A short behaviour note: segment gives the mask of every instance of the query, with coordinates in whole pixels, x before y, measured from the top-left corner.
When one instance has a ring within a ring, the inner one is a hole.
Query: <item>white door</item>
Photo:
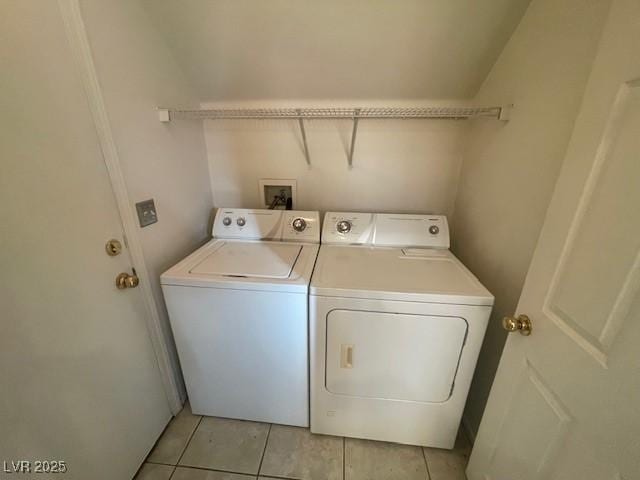
[[[518,313],[531,317],[533,332],[528,336],[510,333],[466,473],[470,480],[519,480],[546,479],[589,480],[640,479],[640,79],[640,3],[636,0],[614,0],[567,153],[518,307]]]
[[[107,256],[104,243],[113,237],[124,244],[121,223],[80,77],[69,48],[60,11],[56,2],[13,1],[1,3],[0,26],[0,261],[0,478],[38,478],[130,480],[171,416],[160,372],[145,322],[146,311],[140,289],[116,290],[115,279],[120,272],[131,272],[132,266],[126,248],[119,256]],[[66,462],[67,474],[10,474],[5,471],[21,460],[33,462],[40,460]]]

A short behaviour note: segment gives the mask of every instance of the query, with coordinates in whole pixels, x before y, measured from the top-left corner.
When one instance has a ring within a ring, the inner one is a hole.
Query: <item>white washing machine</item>
[[[494,300],[492,296],[449,250],[449,234],[446,218],[442,216],[347,213],[327,213],[324,220],[322,242],[310,288],[311,418],[311,432],[444,448],[453,447],[478,355]]]
[[[197,414],[305,426],[309,425],[308,336],[308,287],[319,247],[320,227],[318,212],[271,210],[219,209],[214,219],[213,240],[161,275],[161,283],[192,409]]]

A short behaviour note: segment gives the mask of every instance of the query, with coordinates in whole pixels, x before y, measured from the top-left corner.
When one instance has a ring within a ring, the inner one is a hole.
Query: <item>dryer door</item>
[[[468,327],[466,319],[455,317],[361,311],[337,309],[329,312],[327,316],[326,389],[333,393],[353,396],[425,402],[446,402],[451,394]]]

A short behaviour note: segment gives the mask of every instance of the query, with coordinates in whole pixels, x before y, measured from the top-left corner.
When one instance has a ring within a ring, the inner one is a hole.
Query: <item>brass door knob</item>
[[[125,272],[120,273],[116,278],[116,288],[121,289],[134,288],[138,286],[139,282],[139,277],[134,272],[133,274],[129,274]]]
[[[532,328],[532,323],[530,319],[527,315],[522,314],[515,318],[508,316],[503,318],[502,323],[503,328],[509,332],[513,332],[518,331],[523,335],[527,336],[531,334]]]

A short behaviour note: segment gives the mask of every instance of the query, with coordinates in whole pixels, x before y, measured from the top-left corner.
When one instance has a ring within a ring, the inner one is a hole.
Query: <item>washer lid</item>
[[[222,245],[190,269],[190,273],[199,274],[282,279],[288,278],[303,246],[297,245],[272,243],[224,242]]]
[[[428,249],[322,245],[311,282],[311,294],[315,295],[378,299],[400,300],[479,305],[493,305],[493,296],[480,283],[448,250]]]

